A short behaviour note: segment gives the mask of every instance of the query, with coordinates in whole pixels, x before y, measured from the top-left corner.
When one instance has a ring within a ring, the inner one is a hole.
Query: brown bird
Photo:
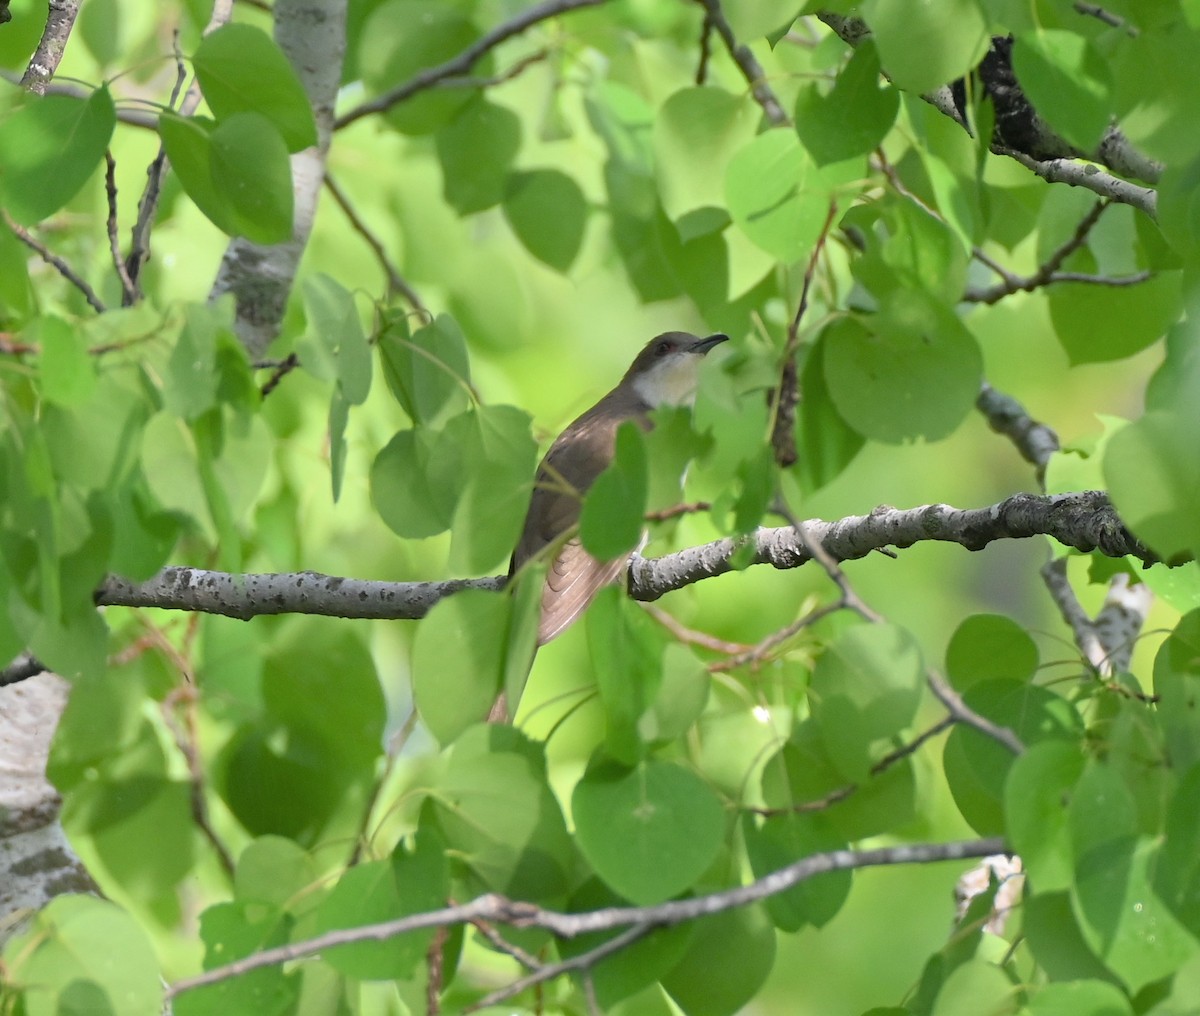
[[[685,332],[666,332],[654,338],[641,350],[617,386],[571,424],[557,438],[540,464],[524,527],[510,564],[510,577],[527,562],[566,538],[552,559],[542,592],[538,644],[544,644],[558,635],[577,619],[600,589],[616,580],[626,565],[626,557],[599,562],[584,549],[577,534],[568,536],[579,522],[583,496],[614,458],[616,434],[621,423],[632,419],[646,432],[652,428],[649,412],[659,406],[690,405],[695,396],[699,367],[705,354],[729,337],[719,333],[702,339]]]

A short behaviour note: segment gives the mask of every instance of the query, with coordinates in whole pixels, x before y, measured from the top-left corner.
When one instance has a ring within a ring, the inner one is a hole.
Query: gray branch
[[[990,507],[962,510],[941,503],[903,510],[889,507],[831,522],[813,520],[803,524],[803,536],[791,527],[760,529],[745,538],[727,538],[653,559],[632,556],[628,588],[633,599],[652,602],[666,593],[732,571],[746,542],[754,545],[753,563],[784,569],[800,567],[812,559],[809,548],[815,541],[834,562],[856,559],[887,546],[905,548],[924,541],[952,542],[976,551],[997,540],[1050,536],[1065,545],[1084,551],[1099,550],[1112,557],[1134,556],[1148,564],[1157,559],[1123,525],[1103,493],[1093,491],[1049,496],[1018,494]],[[500,590],[506,582],[503,576],[428,582],[392,582],[351,579],[310,572],[238,575],[185,567],[172,567],[141,583],[111,575],[95,595],[98,605],[175,609],[218,614],[244,620],[267,614],[296,613],[364,619],[420,619],[441,599],[465,588]]]
[[[333,129],[334,113],[345,48],[345,27],[347,0],[277,0],[274,6],[275,37],[297,73],[312,106],[317,126],[318,145],[291,156],[295,201],[293,236],[283,243],[265,246],[237,237],[230,243],[219,269],[210,298],[215,299],[229,291],[235,294],[237,305],[236,331],[252,357],[261,357],[278,330],[299,262],[310,234],[325,173],[325,164]]]
[[[1008,850],[1001,837],[936,844],[904,844],[859,851],[844,849],[810,855],[748,884],[705,895],[643,907],[629,906],[574,913],[547,910],[531,903],[511,900],[498,894],[486,894],[466,903],[370,925],[333,931],[308,939],[269,949],[173,984],[168,990],[169,999],[199,987],[219,983],[251,971],[315,955],[343,944],[368,941],[384,941],[413,931],[466,924],[480,920],[520,927],[540,927],[562,938],[625,927],[673,925],[752,904],[782,892],[817,875],[828,872],[886,865],[953,861],[1004,853]]]
[[[44,94],[46,86],[56,71],[63,55],[79,9],[80,0],[49,0],[47,22],[37,49],[31,59],[21,80],[21,86],[36,94]]]

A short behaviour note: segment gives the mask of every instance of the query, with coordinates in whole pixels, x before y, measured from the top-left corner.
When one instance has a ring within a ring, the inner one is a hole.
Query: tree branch
[[[1082,163],[1066,159],[1039,161],[1024,153],[1011,148],[997,147],[992,150],[1012,158],[1046,181],[1082,187],[1108,199],[1131,205],[1156,218],[1157,194],[1153,189],[1139,186],[1113,176],[1088,163]]]
[[[544,0],[544,2],[531,7],[486,33],[456,56],[440,64],[424,69],[410,79],[385,93],[346,112],[334,121],[334,130],[340,129],[364,117],[381,112],[448,78],[466,75],[480,58],[492,49],[536,24],[572,10],[601,5],[607,0]]]
[[[748,46],[738,42],[721,8],[720,0],[698,0],[706,10],[705,25],[717,31],[733,60],[750,86],[751,93],[763,110],[770,123],[776,126],[788,125],[789,118],[772,90],[766,82],[766,74]],[[702,49],[702,56],[708,47],[704,45]],[[707,30],[703,37],[707,41]]]
[[[801,566],[813,558],[805,541],[817,541],[832,561],[854,560],[886,546],[906,548],[927,540],[956,543],[970,550],[979,550],[997,540],[1049,536],[1076,550],[1099,550],[1111,557],[1133,556],[1148,564],[1157,560],[1125,527],[1102,492],[1086,492],[1048,496],[1019,494],[986,508],[961,510],[940,503],[904,510],[883,506],[864,516],[852,516],[833,522],[814,520],[804,523],[804,537],[791,527],[758,530],[746,538],[726,538],[654,559],[632,556],[628,588],[633,599],[648,601],[701,580],[733,571],[747,541],[754,546],[752,562],[787,569]],[[96,604],[201,611],[247,620],[255,616],[294,613],[366,619],[420,619],[442,598],[468,587],[496,591],[505,587],[505,576],[425,582],[387,582],[343,578],[314,573],[234,574],[173,566],[141,583],[110,575],[96,594]]]
[[[976,407],[986,418],[992,430],[1009,438],[1025,460],[1035,466],[1040,485],[1050,458],[1060,447],[1057,435],[1050,427],[1032,418],[1017,400],[994,389],[985,382],[976,401]]]
[[[558,937],[573,938],[583,934],[620,928],[679,924],[767,899],[815,876],[828,872],[886,865],[941,862],[1005,853],[1007,849],[1001,837],[936,844],[905,844],[859,851],[839,850],[810,855],[748,884],[701,896],[644,907],[612,907],[574,914],[548,910],[527,902],[511,900],[498,894],[487,894],[463,904],[362,927],[336,930],[305,940],[257,952],[251,956],[176,982],[167,991],[168,999],[200,987],[219,983],[252,971],[315,955],[336,946],[365,941],[383,941],[413,931],[464,924],[481,920],[522,928],[535,927],[546,929]]]
[[[21,86],[35,94],[43,95],[47,84],[54,75],[61,60],[80,6],[80,0],[49,0],[47,22],[37,49],[33,55],[21,80]]]
[[[27,230],[13,219],[5,208],[0,210],[5,223],[10,230],[21,242],[34,251],[82,294],[89,305],[99,313],[104,313],[106,308],[90,285],[62,258],[54,253]]]

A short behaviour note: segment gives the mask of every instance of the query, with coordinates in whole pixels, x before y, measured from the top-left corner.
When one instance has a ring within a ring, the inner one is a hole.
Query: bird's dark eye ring
[[[660,357],[666,354],[670,348],[670,343],[665,340],[657,344],[654,351],[656,356]]]

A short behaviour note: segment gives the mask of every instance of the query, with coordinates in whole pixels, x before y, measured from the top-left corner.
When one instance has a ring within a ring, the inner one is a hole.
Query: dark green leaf
[[[288,151],[296,152],[317,143],[316,127],[308,100],[302,86],[286,56],[276,43],[259,28],[244,23],[229,23],[204,36],[194,55],[193,66],[206,101],[219,122],[240,112],[255,112],[268,119],[283,138]]]
[[[991,614],[978,614],[966,618],[954,632],[946,653],[947,674],[954,686],[961,691],[978,681],[996,678],[1023,680],[1031,678],[1038,665],[1039,659],[1037,648],[1028,632],[1009,617]]]
[[[1012,52],[1013,69],[1022,89],[1037,112],[1068,140],[1086,152],[1094,151],[1112,116],[1109,93],[1111,86],[1108,62],[1093,43],[1077,32],[1052,29],[1042,29],[1017,35]]]
[[[172,168],[187,194],[206,217],[223,232],[233,236],[239,231],[237,216],[229,197],[214,178],[211,136],[216,125],[213,121],[200,117],[184,118],[165,112],[159,116],[158,131]]]
[[[287,146],[275,126],[259,113],[241,111],[219,122],[209,137],[211,176],[214,188],[224,196],[233,214],[238,233],[255,243],[266,244],[278,243],[291,238],[293,214],[293,184]]]
[[[378,343],[384,375],[393,394],[414,423],[432,426],[441,423],[446,415],[466,409],[469,402],[470,369],[465,339],[457,323],[452,317],[443,314],[410,334],[406,317],[398,314],[389,321],[379,337]]]
[[[743,824],[747,852],[755,877],[762,878],[806,856],[820,852],[846,849],[848,845],[822,815],[786,814],[769,816],[758,825],[749,815]],[[848,898],[851,886],[851,871],[836,871],[818,875],[768,899],[767,908],[776,927],[783,931],[794,932],[806,926],[823,927],[837,914]]]
[[[115,107],[107,88],[99,88],[85,100],[65,95],[34,96],[0,125],[0,185],[5,206],[15,220],[25,225],[33,225],[60,209],[77,194],[101,163],[116,123]]]
[[[823,95],[816,85],[803,85],[798,97],[795,112],[796,131],[807,150],[819,166],[870,153],[882,142],[895,120],[899,107],[899,94],[895,87],[881,81],[879,58],[873,43],[868,39],[861,43],[837,77],[832,90]]]
[[[692,941],[683,959],[661,982],[672,999],[690,1016],[732,1016],[755,997],[774,965],[777,937],[761,904],[728,911],[697,921]]]
[[[711,789],[695,773],[671,763],[649,759],[630,769],[610,761],[595,762],[573,790],[572,807],[580,848],[597,873],[611,888],[640,906],[657,903],[676,896],[694,884],[716,858],[724,837],[724,818],[720,803]]]
[[[505,217],[525,248],[536,258],[557,271],[565,273],[573,264],[582,243],[588,212],[587,200],[576,181],[558,170],[540,169],[511,174],[502,200]]]
[[[508,108],[490,102],[480,96],[463,109],[454,120],[437,132],[436,139],[437,150],[443,173],[443,192],[446,200],[461,216],[476,213],[497,205],[504,199],[509,172],[520,146],[521,124],[519,117]]]
[[[371,467],[370,481],[372,501],[383,520],[395,533],[406,538],[421,538],[435,535],[449,528],[461,490],[461,450],[437,432],[421,428],[398,432],[378,454]]]

